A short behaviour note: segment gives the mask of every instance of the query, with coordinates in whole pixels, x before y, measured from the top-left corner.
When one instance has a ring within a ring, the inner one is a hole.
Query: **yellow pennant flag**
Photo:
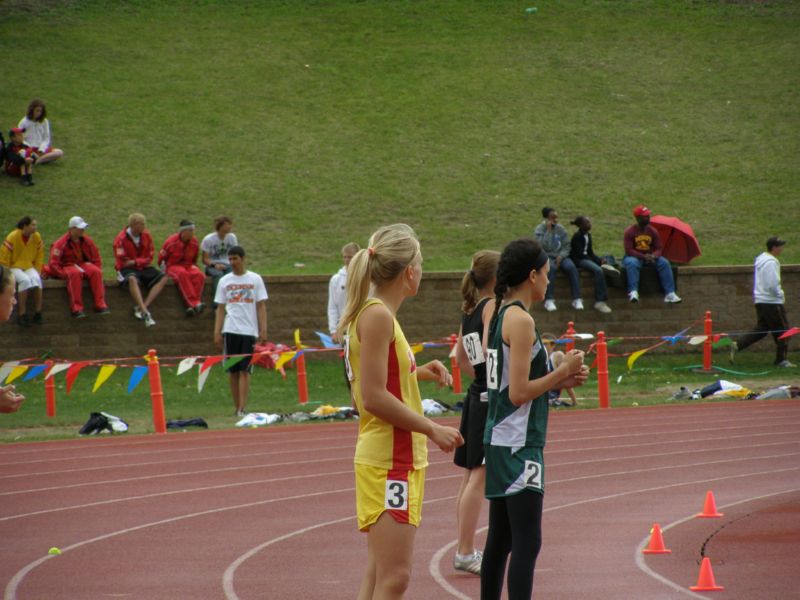
[[[99,373],[93,387],[92,392],[96,392],[109,378],[114,372],[118,367],[114,365],[103,365],[100,369]]]
[[[15,366],[12,370],[6,379],[6,384],[9,384],[22,375],[28,370],[28,366]]]
[[[424,344],[416,344],[411,347],[412,351],[415,355],[420,352],[424,349]]]
[[[300,337],[300,333],[299,328],[294,331],[294,337],[296,349],[298,350],[308,347],[301,343]]]
[[[632,370],[633,366],[637,359],[649,350],[649,348],[633,352],[628,358],[627,362],[627,366],[628,370]]]
[[[275,364],[275,369],[278,370],[282,368],[285,364],[294,358],[297,353],[294,351],[290,351],[288,352],[283,352],[278,359]]]

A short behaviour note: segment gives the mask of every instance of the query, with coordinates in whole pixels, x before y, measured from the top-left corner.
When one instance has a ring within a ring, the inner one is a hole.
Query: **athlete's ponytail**
[[[359,250],[353,257],[348,267],[346,290],[347,300],[343,315],[337,328],[337,336],[342,340],[350,324],[354,320],[369,297],[371,285],[380,285],[394,279],[402,273],[404,269],[420,256],[419,242],[412,228],[405,224],[395,224],[380,228],[370,238],[367,248]]]
[[[473,257],[471,269],[463,276],[461,287],[461,293],[464,301],[461,308],[465,314],[469,314],[473,311],[477,304],[479,299],[479,291],[490,283],[496,275],[500,255],[497,251],[483,250],[475,253]]]

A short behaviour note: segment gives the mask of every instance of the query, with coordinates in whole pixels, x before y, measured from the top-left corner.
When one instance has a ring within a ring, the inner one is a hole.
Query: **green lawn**
[[[286,1],[252,2],[194,1],[6,0],[0,4],[0,52],[4,58],[4,85],[0,86],[0,128],[14,126],[33,96],[46,99],[56,142],[67,154],[61,162],[36,169],[33,189],[0,176],[0,229],[9,231],[23,213],[35,216],[48,243],[63,233],[70,215],[83,215],[104,254],[107,275],[111,276],[111,241],[132,211],[145,212],[158,245],[184,216],[197,220],[199,236],[210,230],[214,214],[230,213],[253,268],[265,274],[296,273],[295,263],[305,263],[305,273],[327,273],[336,269],[341,244],[352,239],[363,243],[376,226],[397,220],[411,223],[422,237],[427,270],[462,270],[476,248],[494,247],[532,231],[545,204],[558,208],[564,224],[579,213],[593,217],[596,251],[621,256],[621,235],[633,205],[643,200],[657,213],[678,215],[693,224],[705,254],[693,264],[749,264],[771,234],[789,236],[783,262],[800,264],[800,245],[791,237],[800,227],[800,5],[793,1],[608,0],[516,1]]]

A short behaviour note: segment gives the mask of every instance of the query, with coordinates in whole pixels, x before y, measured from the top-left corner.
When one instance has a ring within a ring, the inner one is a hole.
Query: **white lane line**
[[[671,580],[661,575],[649,567],[645,561],[645,556],[642,551],[646,547],[649,542],[649,534],[640,542],[635,551],[635,564],[642,571],[649,576],[674,590],[682,593],[688,597],[706,599],[707,596],[695,593]],[[800,488],[795,488],[768,494],[750,497],[734,502],[719,506],[718,508],[729,508],[737,505],[773,497],[779,495],[798,492]],[[666,531],[672,528],[695,519],[697,515],[693,514],[692,515],[675,521],[663,527],[661,531]]]

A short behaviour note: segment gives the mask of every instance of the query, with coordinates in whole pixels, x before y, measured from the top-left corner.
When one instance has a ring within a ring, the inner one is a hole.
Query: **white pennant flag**
[[[177,375],[180,375],[191,369],[194,365],[198,357],[189,357],[182,360],[179,364],[177,372]]]
[[[209,375],[212,369],[208,368],[199,372],[198,381],[198,393],[202,392],[202,390]]]
[[[14,369],[16,367],[20,364],[20,361],[9,361],[4,363],[0,369],[0,383],[2,383],[10,374]]]
[[[56,374],[60,372],[64,371],[68,369],[72,366],[72,363],[58,363],[53,366],[48,373],[45,379],[48,379],[52,377]]]

